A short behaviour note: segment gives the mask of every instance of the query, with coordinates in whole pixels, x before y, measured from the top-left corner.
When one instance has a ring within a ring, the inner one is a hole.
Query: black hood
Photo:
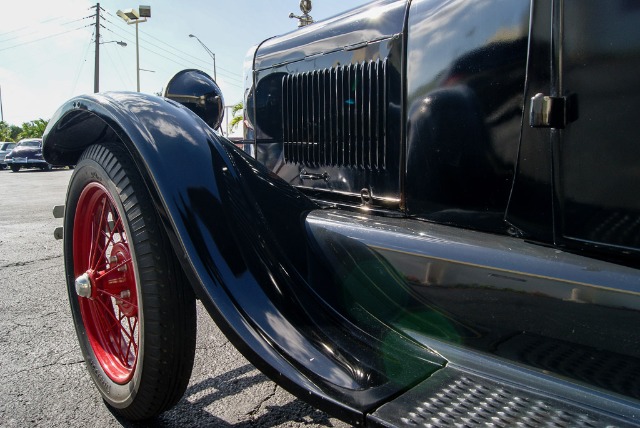
[[[21,146],[13,149],[12,153],[11,151],[11,156],[14,156],[23,157],[31,155],[31,156],[42,153],[42,148],[40,147],[33,147]]]

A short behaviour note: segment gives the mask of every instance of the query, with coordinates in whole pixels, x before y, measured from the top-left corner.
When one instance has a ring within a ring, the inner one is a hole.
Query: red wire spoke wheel
[[[69,301],[79,342],[90,376],[107,404],[127,420],[142,420],[152,418],[176,404],[186,389],[192,369],[195,350],[196,324],[195,298],[171,246],[150,194],[133,160],[121,143],[114,142],[89,146],[79,159],[69,184],[65,208],[64,237],[65,266]]]
[[[124,229],[121,216],[112,197],[102,184],[95,182],[84,187],[79,199],[74,224],[73,248],[76,291],[78,295],[80,310],[91,346],[101,367],[110,379],[117,383],[122,384],[130,380],[135,368],[138,353],[139,331],[138,327],[139,319],[136,281],[126,233]]]

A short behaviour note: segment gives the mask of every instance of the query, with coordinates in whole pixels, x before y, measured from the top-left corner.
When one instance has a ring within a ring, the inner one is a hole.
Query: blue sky
[[[217,77],[228,106],[242,99],[242,63],[249,48],[268,37],[295,30],[298,21],[288,18],[290,11],[300,15],[299,0],[193,0],[189,1],[145,0],[135,3],[128,0],[102,0],[101,38],[103,42],[122,41],[128,44],[125,48],[113,42],[100,45],[100,91],[136,91],[135,26],[127,24],[115,14],[118,9],[138,8],[140,4],[151,6],[151,16],[147,22],[139,24],[140,68],[151,71],[140,71],[141,93],[159,93],[170,77],[178,71],[187,68],[199,68],[213,75],[213,61],[200,44],[188,34],[194,34],[216,55]],[[0,85],[4,121],[16,125],[39,118],[48,119],[63,102],[76,95],[93,92],[94,66],[94,18],[87,18],[94,14],[95,2],[84,0],[23,0],[19,2],[0,0]],[[367,0],[313,0],[312,17],[321,20],[367,2]]]

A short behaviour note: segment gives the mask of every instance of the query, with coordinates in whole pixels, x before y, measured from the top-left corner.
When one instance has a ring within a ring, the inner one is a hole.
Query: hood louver
[[[355,168],[381,171],[386,169],[387,147],[386,131],[387,105],[387,60],[377,60],[310,72],[291,74],[283,77],[283,132],[285,161],[312,167],[326,166]]]

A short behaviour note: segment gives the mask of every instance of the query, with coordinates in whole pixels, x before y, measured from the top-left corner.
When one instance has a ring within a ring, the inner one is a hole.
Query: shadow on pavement
[[[156,419],[138,423],[133,423],[125,420],[112,412],[115,418],[126,428],[136,428],[201,427],[239,428],[289,426],[297,422],[302,425],[309,425],[333,427],[328,415],[296,399],[283,405],[268,405],[255,410],[264,413],[254,418],[247,414],[248,420],[230,424],[205,409],[217,401],[242,393],[245,389],[263,382],[271,382],[266,376],[260,373],[245,378],[244,375],[256,370],[252,365],[248,364],[225,373],[190,386],[181,400],[174,408],[164,413]],[[210,389],[212,392],[203,396],[200,393]],[[199,397],[190,400],[194,396]]]

